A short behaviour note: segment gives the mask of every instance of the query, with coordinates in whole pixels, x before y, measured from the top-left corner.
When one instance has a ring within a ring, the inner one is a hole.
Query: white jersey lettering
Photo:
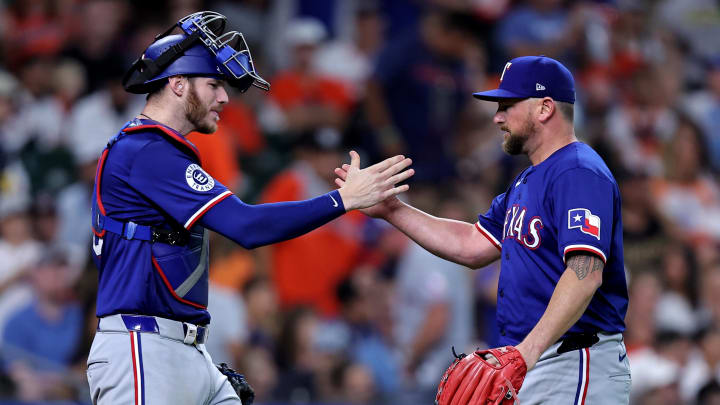
[[[528,234],[523,237],[523,244],[527,247],[531,249],[535,249],[540,245],[541,239],[539,235],[539,230],[544,228],[541,218],[536,216],[531,219],[528,226]],[[533,239],[529,240],[528,235]]]

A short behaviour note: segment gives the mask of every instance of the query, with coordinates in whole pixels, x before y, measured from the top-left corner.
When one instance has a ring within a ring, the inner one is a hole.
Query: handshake
[[[357,209],[366,209],[408,190],[409,185],[397,185],[414,175],[414,170],[407,168],[412,164],[412,160],[401,155],[396,155],[376,164],[363,169],[360,168],[360,158],[357,152],[350,150],[351,164],[343,164],[341,168],[335,168],[335,174],[339,177],[334,181],[339,187],[339,192],[343,201],[346,211]],[[363,210],[367,214],[373,216],[379,216],[379,209],[373,210]]]

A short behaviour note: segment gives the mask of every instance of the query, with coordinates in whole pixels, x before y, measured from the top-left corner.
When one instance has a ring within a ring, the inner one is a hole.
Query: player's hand
[[[388,217],[392,211],[402,205],[402,202],[394,195],[383,200],[372,206],[360,209],[364,214],[375,218],[380,218],[384,219]],[[348,164],[343,164],[341,168],[335,168],[335,174],[339,177],[335,179],[335,183],[341,188],[345,185],[345,181],[350,165]]]
[[[401,155],[394,156],[364,169],[360,169],[360,158],[356,151],[350,151],[351,163],[343,165],[343,169],[335,169],[337,175],[339,170],[343,170],[342,184],[338,183],[340,187],[339,192],[347,211],[369,207],[405,191],[409,189],[408,185],[395,186],[396,184],[406,180],[415,174],[413,169],[406,169],[411,165],[412,160]]]

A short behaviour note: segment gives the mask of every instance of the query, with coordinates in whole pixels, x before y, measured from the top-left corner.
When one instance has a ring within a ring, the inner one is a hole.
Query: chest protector
[[[198,151],[180,136],[160,125],[134,125],[130,123],[109,141],[99,160],[96,172],[92,209],[93,248],[95,261],[101,271],[107,266],[116,264],[122,260],[112,257],[115,251],[128,251],[139,252],[136,258],[150,263],[138,263],[111,271],[149,271],[155,274],[142,274],[144,280],[153,280],[162,297],[155,297],[158,301],[158,306],[170,307],[172,312],[187,312],[186,305],[203,310],[207,308],[208,294],[209,245],[208,231],[199,225],[194,226],[188,231],[171,219],[164,223],[150,225],[137,223],[108,216],[101,198],[103,171],[109,152],[116,143],[132,133],[153,131],[160,134],[176,147],[196,158],[200,162]],[[138,303],[138,307],[131,309],[146,312],[155,312],[150,308],[141,308],[148,303]],[[139,244],[128,250],[129,244]]]

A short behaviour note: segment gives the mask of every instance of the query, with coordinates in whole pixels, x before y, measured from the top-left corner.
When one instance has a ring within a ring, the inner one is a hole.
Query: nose
[[[226,90],[223,85],[218,87],[217,102],[220,104],[224,104],[228,102],[229,98]]]
[[[494,123],[499,125],[505,122],[505,118],[503,113],[499,112],[497,112],[494,114],[493,121]]]

